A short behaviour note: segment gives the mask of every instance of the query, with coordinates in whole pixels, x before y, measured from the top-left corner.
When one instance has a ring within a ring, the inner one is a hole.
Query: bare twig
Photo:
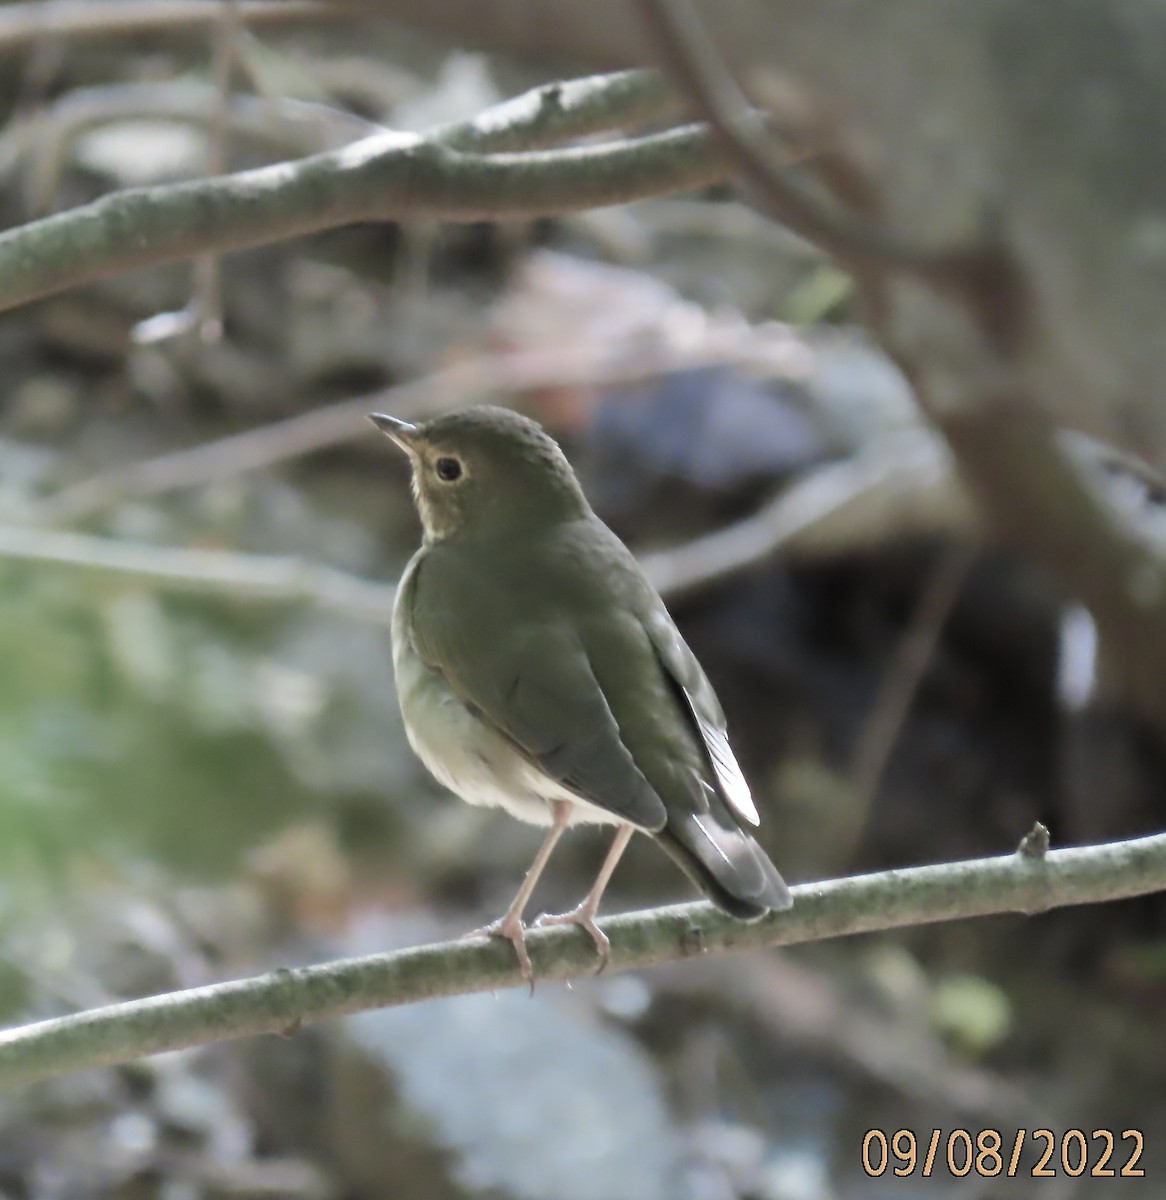
[[[892,436],[853,459],[821,467],[786,490],[758,514],[717,533],[642,558],[642,565],[662,596],[671,600],[718,582],[777,553],[812,555],[834,554],[914,532],[960,536],[974,534],[973,516],[933,434],[918,430],[913,449],[905,435]],[[133,544],[81,534],[0,526],[0,556],[97,572],[123,574],[158,587],[259,602],[312,600],[359,619],[387,620],[393,589],[294,560]],[[224,464],[242,471],[261,459],[294,450],[296,438],[308,437],[317,445],[323,421],[335,420],[344,437],[351,436],[351,424],[363,430],[372,399],[365,397],[265,429],[138,465],[135,494],[171,487],[184,477],[201,482]],[[412,385],[396,390],[395,412],[416,416],[449,400],[441,391],[416,391],[411,407],[400,402]],[[73,511],[113,499],[116,477],[101,476],[76,495]]]
[[[888,761],[946,622],[978,554],[978,547],[956,546],[945,550],[929,574],[908,628],[901,640],[858,743],[852,770],[856,836],[874,798]]]
[[[975,515],[953,472],[941,441],[927,429],[892,434],[872,443],[851,458],[817,468],[781,492],[755,514],[723,529],[667,550],[646,555],[641,563],[660,592],[671,599],[720,582],[782,550],[821,554],[836,553],[915,533],[966,535],[975,531]]]
[[[1034,1100],[1028,1089],[1015,1084],[985,1065],[967,1063],[957,1049],[946,1046],[938,1029],[926,1022],[920,1022],[914,1010],[887,1012],[876,1002],[851,994],[845,983],[789,954],[738,956],[732,961],[687,962],[657,971],[654,993],[710,999],[734,1021],[768,1030],[773,1043],[839,1062],[912,1100],[933,1107],[937,1104],[1001,1121],[1007,1113],[1017,1122],[1037,1122]],[[1038,1123],[1052,1123],[1042,1112]]]
[[[216,0],[102,0],[101,4],[86,0],[32,0],[32,2],[7,4],[0,8],[0,54],[21,52],[49,32],[56,38],[82,38],[131,35],[146,32],[183,32],[213,24],[218,17]],[[349,16],[339,4],[306,0],[243,0],[243,10],[248,20],[257,23],[278,23],[331,20]]]
[[[150,344],[184,334],[194,329],[203,345],[220,342],[223,331],[223,308],[219,256],[205,253],[195,258],[192,267],[193,294],[185,309],[157,314],[137,324],[132,331],[133,340],[140,345]],[[237,0],[218,0],[219,14],[212,41],[212,58],[215,97],[207,145],[206,174],[211,177],[222,175],[227,168],[231,122],[232,80],[237,44],[242,29]]]
[[[748,924],[733,920],[704,902],[623,914],[600,922],[612,943],[608,971],[646,967],[703,953],[790,944],[991,914],[1035,912],[1062,906],[1113,900],[1166,889],[1166,834],[1105,845],[1054,851],[1037,860],[1019,854],[886,872],[794,887],[792,909]],[[0,1035],[0,1086],[14,1086],[70,1072],[224,1039],[293,1030],[308,1022],[424,999],[522,985],[512,948],[485,936],[294,969],[138,1000],[12,1029]],[[536,978],[545,981],[580,978],[596,969],[593,941],[576,928],[533,928],[527,939]]]
[[[229,116],[233,73],[237,54],[237,43],[243,35],[242,18],[237,0],[219,0],[220,16],[215,28],[213,43],[213,71],[217,96],[208,145],[207,174],[212,177],[222,175],[228,168],[230,132]],[[194,305],[198,335],[203,343],[212,344],[221,340],[223,329],[223,306],[220,263],[218,255],[200,255],[194,262]]]
[[[77,533],[0,526],[0,558],[44,565],[65,566],[98,574],[129,578],[166,590],[262,603],[308,601],[353,618],[388,625],[395,591],[391,585],[379,584],[294,558],[244,555],[236,552],[171,548],[124,542]]]
[[[756,188],[762,201],[775,219],[847,265],[857,268],[895,268],[929,276],[966,272],[969,262],[983,253],[983,247],[926,247],[907,240],[830,201],[799,171],[776,161],[761,128],[750,117],[750,104],[708,37],[690,0],[638,0],[639,7],[655,38],[665,66],[717,134],[720,145],[734,168]]]
[[[44,211],[56,190],[62,164],[72,143],[89,128],[144,118],[202,126],[212,123],[218,102],[218,90],[193,80],[171,80],[77,88],[0,131],[0,180],[22,168],[29,179],[23,189],[30,211]],[[381,127],[353,113],[312,102],[281,98],[270,102],[235,93],[230,99],[228,115],[232,137],[245,137],[287,153],[309,153],[337,147],[379,131]]]
[[[90,517],[124,498],[154,496],[267,467],[369,435],[366,414],[379,408],[415,420],[489,394],[505,394],[549,386],[594,386],[633,383],[671,371],[732,361],[762,372],[780,373],[788,358],[785,340],[751,336],[726,343],[717,339],[689,351],[637,348],[635,355],[614,361],[601,358],[593,349],[514,352],[471,359],[418,379],[237,434],[134,464],[126,464],[67,487],[43,502],[36,515],[40,523],[59,524]]]
[[[722,580],[777,552],[819,554],[870,544],[907,532],[976,536],[975,514],[936,436],[922,430],[888,437],[852,459],[816,469],[749,519],[684,545],[645,556],[642,563],[660,593],[670,600]],[[127,574],[189,591],[267,601],[312,599],[361,619],[384,620],[391,605],[391,589],[290,560],[131,545],[45,529],[0,529],[0,556]],[[257,431],[127,468],[130,492],[141,495],[252,468],[322,445],[324,432],[340,441],[363,429],[373,397],[363,397]],[[457,401],[456,388],[482,382],[479,363],[461,375],[456,367],[443,377],[450,390],[435,386],[441,375],[392,391],[397,412],[418,416]],[[1107,546],[1123,573],[1106,582],[1115,588],[1154,585],[1162,566],[1157,558],[1132,536]],[[116,476],[102,476],[61,495],[55,514],[89,512],[117,498]],[[909,693],[921,646],[908,644],[906,674],[894,686],[895,701],[878,725],[884,731],[899,722],[890,720]],[[1074,529],[1091,536],[1080,544],[1091,554],[1096,552],[1089,521],[1106,518],[1103,499],[1092,497],[1084,481],[1073,481],[1089,501]],[[1147,701],[1161,695],[1161,680],[1149,664],[1136,673],[1138,642],[1122,657]],[[953,563],[952,577],[938,576],[926,609],[931,614],[939,610],[957,572]],[[562,378],[546,357],[525,363],[531,370],[551,370],[550,378]],[[1109,615],[1114,599],[1104,592],[1096,611]],[[882,767],[857,768],[856,779],[876,777]],[[1141,620],[1154,621],[1153,608],[1141,611]],[[868,731],[873,744],[889,736]],[[509,370],[501,359],[500,377]]]
[[[63,489],[40,505],[36,515],[41,523],[60,524],[88,518],[122,500],[160,495],[282,463],[369,434],[364,419],[368,412],[385,407],[401,417],[415,419],[473,396],[476,388],[489,388],[500,373],[491,370],[496,360],[490,359],[447,369],[421,379],[320,408],[258,428],[107,471]]]

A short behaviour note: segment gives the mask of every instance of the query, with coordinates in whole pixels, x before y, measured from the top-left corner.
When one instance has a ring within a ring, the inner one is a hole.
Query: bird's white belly
[[[470,804],[501,807],[516,817],[534,824],[549,825],[553,819],[552,800],[566,800],[572,804],[571,823],[620,823],[619,817],[576,796],[522,757],[502,736],[472,713],[440,677],[421,662],[406,637],[394,637],[394,663],[398,695],[409,743],[436,779]]]

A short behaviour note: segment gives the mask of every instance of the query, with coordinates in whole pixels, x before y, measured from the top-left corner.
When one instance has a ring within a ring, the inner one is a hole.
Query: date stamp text
[[[872,1179],[888,1175],[903,1178],[917,1174],[926,1179],[940,1172],[953,1176],[1052,1178],[1056,1177],[1143,1178],[1145,1173],[1138,1164],[1145,1148],[1142,1130],[1068,1129],[1059,1134],[1047,1128],[1019,1129],[1006,1132],[989,1128],[979,1130],[934,1128],[922,1135],[906,1128],[890,1132],[874,1128],[867,1130],[862,1141],[862,1170]]]

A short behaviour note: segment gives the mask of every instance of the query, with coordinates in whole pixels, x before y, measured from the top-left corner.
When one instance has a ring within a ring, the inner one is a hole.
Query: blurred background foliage
[[[895,371],[855,328],[847,278],[724,189],[513,228],[357,227],[222,262],[223,338],[205,342],[178,317],[192,296],[186,265],[116,278],[0,317],[0,522],[54,537],[63,527],[126,544],[288,557],[390,585],[418,537],[403,464],[354,417],[350,440],[273,465],[135,495],[130,465],[247,429],[349,398],[500,354],[541,353],[591,365],[522,389],[501,389],[485,370],[481,399],[520,405],[562,438],[601,514],[639,551],[669,556],[831,470],[841,478],[837,511],[781,553],[676,595],[673,610],[716,683],[765,818],[762,837],[790,881],[1011,850],[1038,818],[1061,844],[1136,834],[1162,826],[1161,747],[1099,686],[1057,690],[1087,634],[1045,578],[1003,554],[980,550],[966,501]],[[677,1197],[775,1200],[993,1193],[976,1180],[868,1178],[859,1159],[865,1129],[1033,1128],[1145,1128],[1147,1179],[1164,1163],[1150,1117],[1161,1109],[1162,904],[1149,900],[1092,910],[968,923],[540,989],[535,996],[465,997],[240,1046],[214,1047],[44,1085],[0,1100],[0,1195],[7,1197]],[[264,968],[456,935],[501,909],[538,833],[445,797],[407,750],[395,702],[385,613],[372,621],[305,601],[173,593],[137,576],[0,556],[0,1012],[7,1023]],[[207,125],[159,118],[167,88],[213,88],[212,36],[205,30],[68,44],[51,36],[0,77],[0,202],[8,225],[122,187],[201,174],[209,153]],[[554,73],[420,39],[373,18],[239,32],[236,87],[263,93],[256,130],[229,139],[233,168],[308,148],[354,119],[410,128],[467,115]],[[686,898],[685,881],[647,844],[633,846],[610,892],[613,909]],[[537,900],[552,911],[581,895],[603,846],[583,832],[569,839]],[[146,83],[160,88],[132,115],[102,119],[99,101]],[[320,106],[286,146],[282,100]],[[1009,1184],[1061,1196],[1087,1192],[1064,1178]],[[97,479],[97,498],[62,518],[70,488]],[[466,403],[436,382],[425,404]],[[844,474],[884,455],[888,471]]]

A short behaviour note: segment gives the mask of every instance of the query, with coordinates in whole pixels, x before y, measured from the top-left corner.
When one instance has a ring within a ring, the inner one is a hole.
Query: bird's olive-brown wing
[[[661,665],[681,695],[695,730],[702,742],[721,797],[736,817],[755,826],[759,824],[759,816],[746,781],[728,740],[725,716],[714,690],[703,669],[662,605],[658,602],[642,616],[643,624]]]
[[[431,547],[410,580],[411,633],[417,654],[431,670],[438,672],[460,699],[545,774],[582,799],[648,831],[660,831],[668,820],[664,805],[629,753],[575,628],[557,612],[535,615],[520,581],[483,563],[438,547]]]

